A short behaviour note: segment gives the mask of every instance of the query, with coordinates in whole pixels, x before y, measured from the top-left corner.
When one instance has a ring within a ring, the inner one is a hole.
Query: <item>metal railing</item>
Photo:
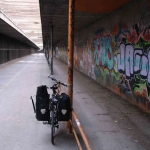
[[[79,150],[82,150],[82,147],[78,137],[75,129],[72,122],[72,116],[73,118],[74,119],[76,123],[82,138],[85,145],[87,149],[88,150],[92,150],[92,148],[88,139],[84,131],[78,118],[74,110],[75,109],[72,109],[71,116],[70,120],[67,122],[67,128],[68,128],[70,133],[74,132],[73,133],[74,135],[79,148]],[[62,85],[58,84],[58,92],[60,95],[61,91],[61,86]],[[66,92],[67,94],[67,92],[66,88],[64,92]],[[48,62],[48,59],[47,60]]]
[[[80,132],[82,138],[87,149],[88,150],[92,150],[92,148],[88,139],[84,131],[78,118],[74,110],[72,110],[72,116],[74,119]],[[78,145],[80,150],[82,150],[82,149],[79,139],[73,126],[72,120],[70,120],[70,122],[72,129],[73,132]]]
[[[70,120],[69,121],[71,128],[71,130],[70,130],[67,122],[67,127],[70,131],[71,133],[72,131],[74,135],[79,148],[79,150],[82,150],[82,147],[78,137],[76,131],[74,127],[71,119],[73,118],[74,119],[76,123],[82,138],[85,145],[87,149],[88,150],[92,150],[92,148],[88,139],[84,131],[78,118],[74,110],[75,109],[72,109],[71,116],[72,116]],[[61,91],[61,86],[62,85],[58,84],[58,92],[60,95]],[[65,93],[67,91],[65,88]]]

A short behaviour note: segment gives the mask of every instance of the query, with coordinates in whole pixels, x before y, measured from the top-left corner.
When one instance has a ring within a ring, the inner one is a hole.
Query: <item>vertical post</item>
[[[45,56],[47,60],[46,52],[47,54],[47,47],[46,36],[45,38]]]
[[[45,54],[47,60],[48,58],[48,47],[47,36],[45,38]]]
[[[53,25],[51,25],[51,52],[52,50],[51,57],[51,75],[53,75]]]
[[[47,36],[47,58],[49,64],[49,36]]]
[[[69,0],[69,9],[68,24],[68,94],[70,98],[72,106],[73,106],[73,64],[74,60],[73,62],[74,45],[74,14],[75,0]],[[71,134],[72,130],[70,122],[67,122],[67,126],[69,129],[69,131]],[[72,119],[72,115],[71,118],[69,119]]]
[[[45,55],[45,40],[43,38],[43,51]]]

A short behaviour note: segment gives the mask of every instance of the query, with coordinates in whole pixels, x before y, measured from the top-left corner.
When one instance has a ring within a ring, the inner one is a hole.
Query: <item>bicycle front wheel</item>
[[[54,117],[54,110],[52,110],[51,113],[51,141],[53,145],[54,143],[54,138],[55,130]]]

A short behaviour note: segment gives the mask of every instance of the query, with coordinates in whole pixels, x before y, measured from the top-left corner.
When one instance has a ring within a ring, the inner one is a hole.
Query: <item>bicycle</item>
[[[66,84],[59,81],[53,77],[51,76],[47,76],[56,82],[49,88],[51,89],[53,93],[52,94],[48,94],[47,89],[48,88],[46,85],[42,85],[37,87],[36,99],[36,103],[34,105],[34,101],[32,95],[30,98],[32,101],[33,108],[34,112],[36,115],[36,119],[39,121],[43,121],[43,124],[50,124],[51,126],[51,140],[52,144],[54,144],[54,140],[55,128],[57,128],[58,130],[59,126],[58,121],[69,121],[70,117],[71,109],[72,111],[70,99],[68,95],[65,93],[61,93],[60,95],[60,85],[67,86]],[[58,92],[56,91],[58,88]]]
[[[52,89],[52,93],[53,92],[50,98],[50,118],[49,123],[51,126],[51,140],[52,144],[54,144],[54,140],[55,128],[59,129],[57,128],[59,128],[58,120],[59,122],[59,117],[58,113],[59,109],[58,108],[58,103],[60,98],[60,94],[55,90],[59,89],[59,86],[62,85],[67,87],[67,86],[66,84],[56,80],[56,79],[51,76],[47,76],[50,78],[54,81],[55,81],[55,84],[52,84],[54,85],[49,88]]]

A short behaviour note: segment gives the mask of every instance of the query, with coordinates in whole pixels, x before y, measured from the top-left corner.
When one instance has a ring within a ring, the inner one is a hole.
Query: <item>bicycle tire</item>
[[[54,117],[54,107],[51,112],[51,143],[54,144],[54,138],[55,130]]]

